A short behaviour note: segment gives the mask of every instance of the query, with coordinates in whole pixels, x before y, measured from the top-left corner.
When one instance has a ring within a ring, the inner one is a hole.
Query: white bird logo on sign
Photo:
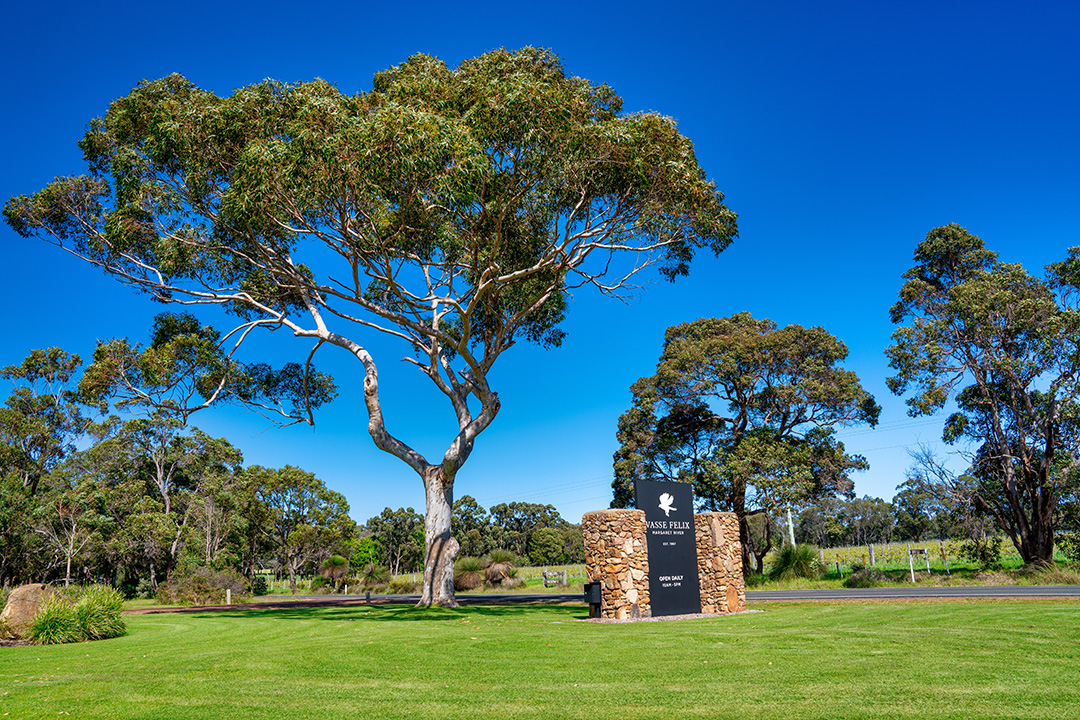
[[[659,507],[661,509],[665,512],[665,516],[669,518],[671,510],[676,510],[678,509],[671,506],[674,501],[674,497],[668,493],[662,493],[659,497],[660,502]]]

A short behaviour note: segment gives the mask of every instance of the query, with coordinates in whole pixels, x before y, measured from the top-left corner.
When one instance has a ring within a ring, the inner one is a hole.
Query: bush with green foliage
[[[999,535],[982,538],[971,538],[961,543],[958,552],[961,557],[977,564],[984,570],[997,570],[1002,566],[1002,539]]]
[[[1060,532],[1055,535],[1055,543],[1057,550],[1073,563],[1080,563],[1080,532]]]
[[[126,627],[122,618],[123,596],[115,589],[98,585],[76,592],[74,602],[60,593],[52,592],[48,594],[28,628],[26,637],[38,644],[55,644],[106,639],[126,634]]]
[[[841,582],[844,588],[866,588],[879,587],[886,583],[887,577],[883,572],[869,568],[863,567],[853,572]]]
[[[824,569],[819,559],[817,547],[805,544],[796,546],[786,544],[778,550],[772,560],[769,570],[769,577],[773,580],[784,580],[794,578],[816,578],[821,576]]]
[[[419,583],[404,579],[398,579],[392,581],[389,585],[389,592],[392,594],[412,594],[417,592],[420,586]]]
[[[269,592],[269,585],[266,576],[262,574],[256,574],[252,577],[251,586],[251,591],[254,596],[266,596]]]
[[[342,579],[350,572],[350,563],[348,559],[339,555],[333,555],[323,561],[320,567],[321,576],[325,579],[335,592],[340,588]]]
[[[168,581],[159,585],[156,597],[158,602],[163,604],[200,605],[224,604],[227,596],[226,591],[231,590],[232,602],[242,601],[245,595],[249,592],[247,579],[231,569],[215,570],[205,567],[194,567],[175,571],[169,577]]]
[[[134,593],[134,597],[141,599],[152,599],[155,595],[155,591],[151,582],[148,578],[140,578],[136,586]]]

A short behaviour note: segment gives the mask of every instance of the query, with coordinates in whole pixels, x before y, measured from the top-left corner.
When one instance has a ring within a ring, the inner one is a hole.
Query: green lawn
[[[1061,718],[1080,717],[1080,603],[1064,601],[761,604],[765,612],[711,619],[611,625],[578,622],[583,606],[481,606],[452,611],[387,606],[239,611],[128,617],[129,635],[113,640],[63,646],[0,648],[0,718],[161,718],[561,718],[770,718]]]

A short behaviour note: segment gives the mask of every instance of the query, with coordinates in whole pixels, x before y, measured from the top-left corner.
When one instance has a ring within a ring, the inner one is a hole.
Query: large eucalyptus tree
[[[771,319],[757,319],[744,312],[725,318],[706,318],[668,328],[655,375],[639,379],[631,388],[633,406],[619,418],[617,437],[621,446],[614,456],[613,507],[627,507],[633,500],[633,484],[637,479],[692,482],[698,504],[706,509],[732,511],[738,516],[745,574],[753,572],[752,556],[761,572],[763,559],[772,545],[767,522],[764,541],[754,542],[748,518],[835,494],[847,494],[853,488],[849,473],[869,466],[863,457],[850,454],[834,436],[834,428],[864,423],[875,426],[881,410],[854,373],[841,367],[849,352],[844,344],[822,328],[791,325],[779,329]]]
[[[235,314],[238,323],[217,341],[228,360],[253,330],[283,328],[310,343],[308,362],[322,346],[334,345],[354,355],[362,365],[369,433],[378,447],[400,458],[418,473],[426,488],[426,559],[422,604],[454,605],[452,574],[458,543],[450,536],[454,478],[500,406],[487,377],[496,360],[519,340],[558,346],[568,293],[587,286],[609,296],[626,292],[632,277],[650,267],[669,279],[685,274],[697,248],[721,252],[736,235],[735,217],[697,163],[690,143],[668,118],[652,113],[621,114],[621,99],[608,87],[567,75],[555,55],[527,47],[515,52],[498,50],[464,62],[455,70],[424,54],[376,75],[373,90],[346,96],[324,81],[288,85],[268,80],[220,98],[177,75],[141,84],[92,123],[81,143],[91,174],[59,179],[32,196],[16,196],[6,203],[5,218],[19,234],[44,238],[164,302],[217,305]],[[412,361],[449,400],[457,427],[442,457],[429,461],[384,424],[376,362],[368,349],[370,332],[393,335],[414,351]],[[205,384],[211,398],[228,384]],[[303,405],[294,413],[311,423]]]
[[[915,266],[907,271],[891,316],[897,326],[887,353],[896,375],[888,379],[890,390],[907,398],[911,416],[933,414],[954,399],[957,410],[946,420],[943,439],[947,442],[970,441],[969,471],[958,476],[929,455],[923,457],[919,471],[937,495],[979,513],[992,515],[1028,564],[1047,564],[1053,561],[1054,533],[1065,511],[1080,504],[1080,308],[1080,248],[1072,248],[1065,261],[1048,266],[1045,280],[1030,275],[1019,264],[1006,264],[977,237],[955,223],[932,229],[914,251]]]

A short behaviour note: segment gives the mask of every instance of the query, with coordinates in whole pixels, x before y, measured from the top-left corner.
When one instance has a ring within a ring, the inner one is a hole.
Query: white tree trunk
[[[460,545],[451,534],[451,515],[453,499],[453,478],[446,479],[443,466],[430,466],[424,474],[426,497],[424,574],[422,596],[417,606],[429,606],[458,607],[454,594],[454,565]]]

